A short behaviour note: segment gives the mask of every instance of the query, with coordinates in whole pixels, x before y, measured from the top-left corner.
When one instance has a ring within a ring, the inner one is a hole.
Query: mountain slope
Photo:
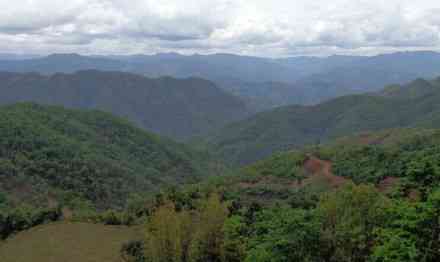
[[[156,192],[163,186],[167,186],[198,181],[201,177],[215,174],[216,165],[204,154],[189,149],[185,146],[146,132],[133,126],[128,121],[97,111],[77,111],[60,108],[24,103],[0,108],[0,191],[4,192],[10,201],[17,203],[26,202],[43,206],[75,196],[88,200],[100,207],[121,207],[131,193],[146,194]]]
[[[303,88],[295,86],[296,85],[280,82],[246,82],[235,80],[225,80],[217,82],[220,87],[245,101],[249,108],[257,112],[260,112],[268,110],[281,106],[285,106],[295,104],[301,105],[302,104],[309,104],[312,100],[309,99],[307,92]]]
[[[389,88],[378,94],[354,95],[337,98],[314,106],[291,106],[279,108],[268,112],[264,112],[243,121],[232,124],[207,138],[208,144],[221,156],[228,161],[239,164],[246,164],[265,157],[277,151],[284,150],[308,144],[314,144],[336,137],[343,136],[363,131],[400,127],[440,127],[440,78],[426,84],[426,81],[418,80],[406,86],[402,86],[389,95]]]
[[[177,79],[167,77],[156,79],[151,79],[127,73],[88,70],[70,74],[55,74],[51,76],[45,76],[34,73],[23,74],[11,73],[0,73],[0,104],[8,104],[17,102],[28,101],[53,105],[60,105],[72,108],[97,109],[106,111],[120,116],[127,117],[142,127],[155,132],[178,139],[183,139],[218,128],[232,121],[242,119],[248,112],[243,102],[235,97],[226,93],[218,88],[211,82],[197,78]]]
[[[295,150],[278,153],[237,170],[234,175],[219,181],[217,187],[226,188],[229,195],[240,197],[238,198],[248,205],[255,202],[265,205],[273,205],[281,202],[304,207],[317,200],[322,193],[330,191],[352,182],[359,184],[371,184],[384,193],[391,193],[400,186],[401,194],[407,194],[428,187],[438,186],[440,167],[438,159],[440,155],[440,129],[410,129],[392,129],[373,132],[369,132],[337,139],[325,145],[307,147],[301,150]],[[432,167],[436,175],[429,177],[430,173],[426,172]]]

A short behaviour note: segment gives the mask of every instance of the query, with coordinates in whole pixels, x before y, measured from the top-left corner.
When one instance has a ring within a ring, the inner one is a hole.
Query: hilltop
[[[217,154],[229,162],[237,164],[246,164],[268,156],[275,152],[296,148],[310,144],[318,144],[339,137],[361,132],[401,127],[425,127],[434,128],[440,126],[440,78],[430,81],[419,79],[407,85],[396,85],[388,87],[383,91],[369,94],[344,96],[313,106],[292,106],[282,107],[266,112],[261,113],[242,121],[231,124],[207,137],[206,141]]]

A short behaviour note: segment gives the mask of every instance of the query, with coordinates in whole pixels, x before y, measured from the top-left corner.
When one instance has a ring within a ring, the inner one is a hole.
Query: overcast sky
[[[76,52],[86,54],[121,54],[171,52],[178,52],[187,54],[220,52],[273,57],[304,55],[358,54],[365,55],[404,50],[440,50],[440,0],[0,0],[0,53],[31,53]]]

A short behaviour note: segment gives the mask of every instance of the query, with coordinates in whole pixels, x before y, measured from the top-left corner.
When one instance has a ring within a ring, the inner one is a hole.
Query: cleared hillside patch
[[[20,233],[0,245],[0,261],[5,262],[106,262],[118,262],[122,261],[120,257],[120,249],[122,244],[127,241],[140,238],[140,232],[134,227],[110,226],[82,223],[56,223],[48,225],[36,227],[25,232]]]

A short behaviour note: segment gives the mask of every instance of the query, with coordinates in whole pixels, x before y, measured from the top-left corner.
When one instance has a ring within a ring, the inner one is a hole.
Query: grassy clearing
[[[126,241],[140,237],[139,231],[135,228],[79,223],[56,223],[51,225],[40,226],[19,234],[0,244],[0,261],[5,262],[100,262],[120,262],[119,250],[122,244]]]

